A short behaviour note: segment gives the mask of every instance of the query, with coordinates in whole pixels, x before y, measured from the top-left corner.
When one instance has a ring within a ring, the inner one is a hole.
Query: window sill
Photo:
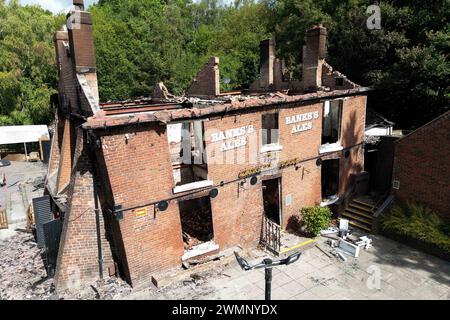
[[[339,142],[335,143],[329,144],[331,143],[322,144],[319,149],[319,154],[327,153],[332,152],[343,150],[343,148],[340,144]]]
[[[203,181],[198,181],[174,187],[173,189],[173,193],[179,193],[197,189],[208,187],[213,185],[213,181],[207,180],[201,180]]]
[[[212,252],[218,249],[219,249],[219,245],[215,244],[214,241],[207,241],[209,242],[202,243],[196,246],[195,246],[188,250],[186,250],[182,257],[182,261],[185,261],[194,257],[206,254],[210,252]]]
[[[338,195],[335,195],[331,196],[327,199],[326,200],[321,202],[320,205],[320,207],[324,207],[335,203],[339,200],[339,196]]]
[[[283,146],[278,144],[272,144],[268,145],[265,145],[261,146],[260,153],[264,153],[274,151],[279,151],[283,149]]]

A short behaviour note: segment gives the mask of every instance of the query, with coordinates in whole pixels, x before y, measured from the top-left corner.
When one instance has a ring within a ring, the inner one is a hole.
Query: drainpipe
[[[96,137],[90,130],[88,133],[89,157],[92,165],[93,187],[95,212],[96,226],[97,239],[98,255],[98,259],[99,275],[100,279],[103,279],[103,269],[102,248],[101,240],[100,217],[100,212],[98,200],[97,177],[97,171],[95,159],[96,159],[95,154],[94,148],[96,144]]]

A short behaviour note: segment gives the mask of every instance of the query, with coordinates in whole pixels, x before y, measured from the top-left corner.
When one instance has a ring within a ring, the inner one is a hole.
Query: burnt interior
[[[210,199],[208,196],[199,198],[181,201],[178,202],[184,243],[185,249],[188,249],[205,242],[212,240],[214,235],[213,230],[212,212],[211,207]]]
[[[328,160],[324,160],[322,163],[321,172],[322,194],[322,198],[325,199],[329,198],[334,195],[338,195],[339,181],[339,159],[332,159]]]
[[[280,191],[279,193],[280,177],[275,179],[265,180],[262,183],[263,195],[264,211],[266,216],[273,221],[278,224],[280,224]]]

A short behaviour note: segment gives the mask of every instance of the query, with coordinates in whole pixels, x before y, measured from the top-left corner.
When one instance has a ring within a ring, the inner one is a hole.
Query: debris
[[[333,248],[336,248],[338,246],[339,240],[340,239],[333,240],[335,239],[331,239],[326,242]]]
[[[335,251],[335,253],[341,260],[345,262],[347,259],[341,252],[337,251]]]
[[[338,241],[340,239],[336,236],[329,235],[323,234],[325,235],[321,235],[321,236],[329,239],[336,240]]]
[[[360,247],[344,240],[340,240],[338,246],[343,252],[356,258],[358,257]]]
[[[337,234],[339,231],[340,230],[335,227],[328,227],[330,228],[321,231],[320,233],[322,236],[325,235]]]
[[[360,237],[358,241],[355,242],[356,245],[360,247],[364,247],[365,250],[367,250],[371,248],[372,246],[372,239],[371,239],[366,236],[362,236],[364,237]]]
[[[349,220],[345,219],[340,219],[339,224],[339,236],[345,238],[349,233]]]
[[[333,256],[328,253],[317,244],[314,246],[316,247],[327,256],[330,258],[333,258]]]
[[[99,280],[72,291],[66,291],[56,295],[52,278],[47,277],[47,273],[45,269],[42,257],[43,251],[37,247],[34,237],[30,234],[20,232],[10,237],[0,244],[1,259],[0,260],[0,299],[20,300],[24,299],[35,300],[81,299],[117,299],[125,296],[130,293],[131,287],[124,281],[118,278],[112,277]]]

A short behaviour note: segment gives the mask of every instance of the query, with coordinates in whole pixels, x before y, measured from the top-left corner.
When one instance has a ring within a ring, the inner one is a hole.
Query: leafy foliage
[[[446,252],[450,252],[450,225],[437,215],[434,211],[422,204],[412,202],[408,202],[405,204],[395,203],[389,214],[383,217],[382,222],[382,226],[383,230],[387,230],[402,235],[421,240],[428,243],[434,244]]]
[[[0,0],[0,125],[28,124],[37,123],[48,123],[51,118],[49,103],[49,96],[56,91],[56,71],[54,59],[54,49],[52,39],[54,31],[63,24],[63,17],[55,16],[37,6],[20,6],[16,0],[10,2],[6,4],[4,0]]]
[[[149,94],[157,81],[163,81],[173,93],[180,94],[186,89],[194,76],[211,55],[220,57],[222,90],[246,88],[257,78],[259,59],[258,49],[260,40],[275,34],[278,56],[285,58],[291,78],[301,78],[302,48],[305,30],[315,23],[323,23],[328,29],[328,59],[331,65],[357,83],[375,88],[368,101],[368,105],[395,122],[401,129],[414,129],[448,110],[450,95],[450,65],[449,61],[450,35],[450,1],[391,0],[380,2],[382,30],[369,30],[366,26],[367,6],[373,4],[372,0],[239,0],[225,6],[221,0],[126,0],[101,0],[89,9],[93,17],[100,96],[102,101],[122,99]],[[51,119],[49,97],[57,88],[52,35],[64,24],[64,16],[51,14],[37,6],[20,6],[17,0],[8,1],[0,0],[0,125],[15,124],[48,123]]]
[[[301,209],[302,219],[306,229],[312,236],[316,236],[320,234],[320,231],[329,227],[331,220],[332,213],[328,207],[308,207]]]

